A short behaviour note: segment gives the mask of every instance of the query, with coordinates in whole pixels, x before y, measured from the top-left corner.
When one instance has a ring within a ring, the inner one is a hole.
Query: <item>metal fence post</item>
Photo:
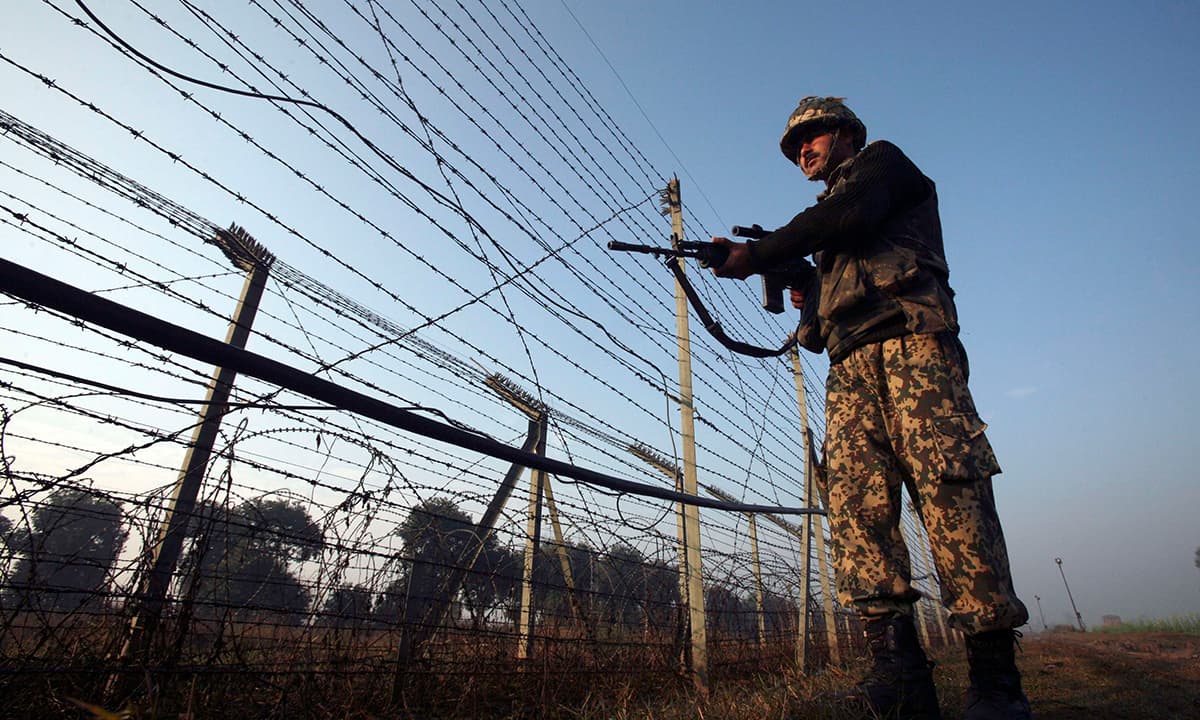
[[[545,477],[541,486],[549,513],[557,547],[563,579],[568,593],[568,600],[573,614],[584,630],[588,639],[592,641],[596,639],[595,628],[580,601],[557,509],[549,479]],[[493,374],[486,379],[486,384],[504,399],[526,415],[532,424],[536,425],[541,441],[536,447],[541,447],[539,454],[544,454],[545,446],[545,439],[548,435],[547,422],[551,413],[550,408],[511,381],[497,374]]]
[[[685,646],[688,633],[687,603],[688,587],[686,530],[684,521],[683,502],[677,503],[676,524],[678,544],[679,570],[678,582],[679,588],[679,611],[676,642],[681,671],[685,673],[691,665],[690,658],[690,649]],[[673,480],[675,490],[682,491],[683,483],[682,471],[674,462],[645,445],[635,444],[626,448],[633,454]],[[706,490],[723,500],[728,498],[721,493],[715,492],[706,486]]]
[[[757,529],[756,513],[745,513],[748,520],[751,553],[752,571],[755,582],[755,594],[758,619],[757,623],[758,643],[762,647],[765,643],[765,626],[764,589],[762,578]],[[708,485],[700,485],[704,490],[714,497],[729,502],[737,502],[734,497],[719,489]],[[767,514],[768,518],[785,529],[794,532],[792,528],[778,518]]]
[[[1067,581],[1063,567],[1063,562],[1061,557],[1056,557],[1055,561],[1059,569],[1064,582],[1071,605],[1074,612],[1081,632],[1087,632],[1081,615],[1077,608]]]
[[[578,596],[578,592],[558,513],[552,490],[551,482],[547,479],[543,486],[547,508],[550,514],[551,524],[557,546],[563,580],[568,594],[568,601],[574,616],[583,629],[588,640],[594,642],[596,638],[595,629],[590,617],[586,613]]]
[[[810,557],[812,541],[812,516],[808,515],[801,524],[801,572],[803,583],[800,594],[799,636],[797,642],[796,660],[798,668],[801,672],[805,672],[807,664],[807,639],[809,626],[810,570]],[[802,367],[798,351],[793,347],[790,354],[792,360],[794,377],[801,423],[801,432],[804,444],[805,465],[804,476],[804,494],[806,506],[812,507],[816,495],[812,492],[816,468],[816,456],[812,446],[812,437],[809,426],[807,403],[804,385]]]

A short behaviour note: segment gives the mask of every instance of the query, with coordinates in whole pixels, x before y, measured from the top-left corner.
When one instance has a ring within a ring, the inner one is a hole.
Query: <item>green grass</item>
[[[1170,632],[1200,635],[1200,613],[1193,613],[1162,619],[1149,619],[1141,618],[1132,622],[1124,622],[1118,626],[1097,628],[1096,632],[1107,633],[1153,632]]]

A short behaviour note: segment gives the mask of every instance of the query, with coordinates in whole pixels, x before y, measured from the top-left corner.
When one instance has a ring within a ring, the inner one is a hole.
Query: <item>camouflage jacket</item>
[[[812,254],[817,271],[813,286],[807,291],[799,341],[811,351],[828,350],[831,362],[838,362],[859,346],[910,333],[919,334],[958,330],[957,314],[948,278],[935,186],[894,144],[877,140],[843,163],[832,174],[828,189],[818,196],[818,202],[750,247],[755,271],[762,271]]]

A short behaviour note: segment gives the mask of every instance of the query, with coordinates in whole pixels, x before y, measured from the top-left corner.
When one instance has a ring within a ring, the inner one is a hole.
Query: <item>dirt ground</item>
[[[1200,719],[1200,635],[1165,633],[1137,633],[1123,634],[1053,632],[1026,636],[1021,642],[1022,650],[1018,659],[1036,716],[1042,720],[1177,719]],[[947,707],[966,680],[966,665],[959,652],[939,658],[939,669],[946,684],[943,688],[943,709],[951,711],[947,717],[954,717],[958,708]]]

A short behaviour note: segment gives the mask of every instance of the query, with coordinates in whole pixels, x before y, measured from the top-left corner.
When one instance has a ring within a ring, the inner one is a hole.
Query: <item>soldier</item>
[[[930,663],[920,645],[912,618],[919,592],[912,587],[909,557],[900,528],[902,487],[907,488],[929,536],[943,596],[953,625],[965,632],[970,671],[966,719],[1031,718],[1014,657],[1017,628],[1028,620],[1027,610],[1014,592],[1004,540],[995,507],[991,477],[1001,472],[968,389],[968,362],[958,336],[959,328],[944,250],[935,186],[895,145],[881,140],[866,144],[866,127],[839,98],[809,96],[802,100],[787,122],[780,149],[811,180],[826,184],[816,203],[761,240],[741,243],[714,237],[731,252],[715,275],[740,279],[811,255],[816,268],[809,288],[792,289],[792,304],[805,310],[798,340],[811,351],[828,350],[830,367],[827,381],[824,496],[830,517],[839,600],[860,612],[874,665],[852,695],[873,717],[941,718]]]

